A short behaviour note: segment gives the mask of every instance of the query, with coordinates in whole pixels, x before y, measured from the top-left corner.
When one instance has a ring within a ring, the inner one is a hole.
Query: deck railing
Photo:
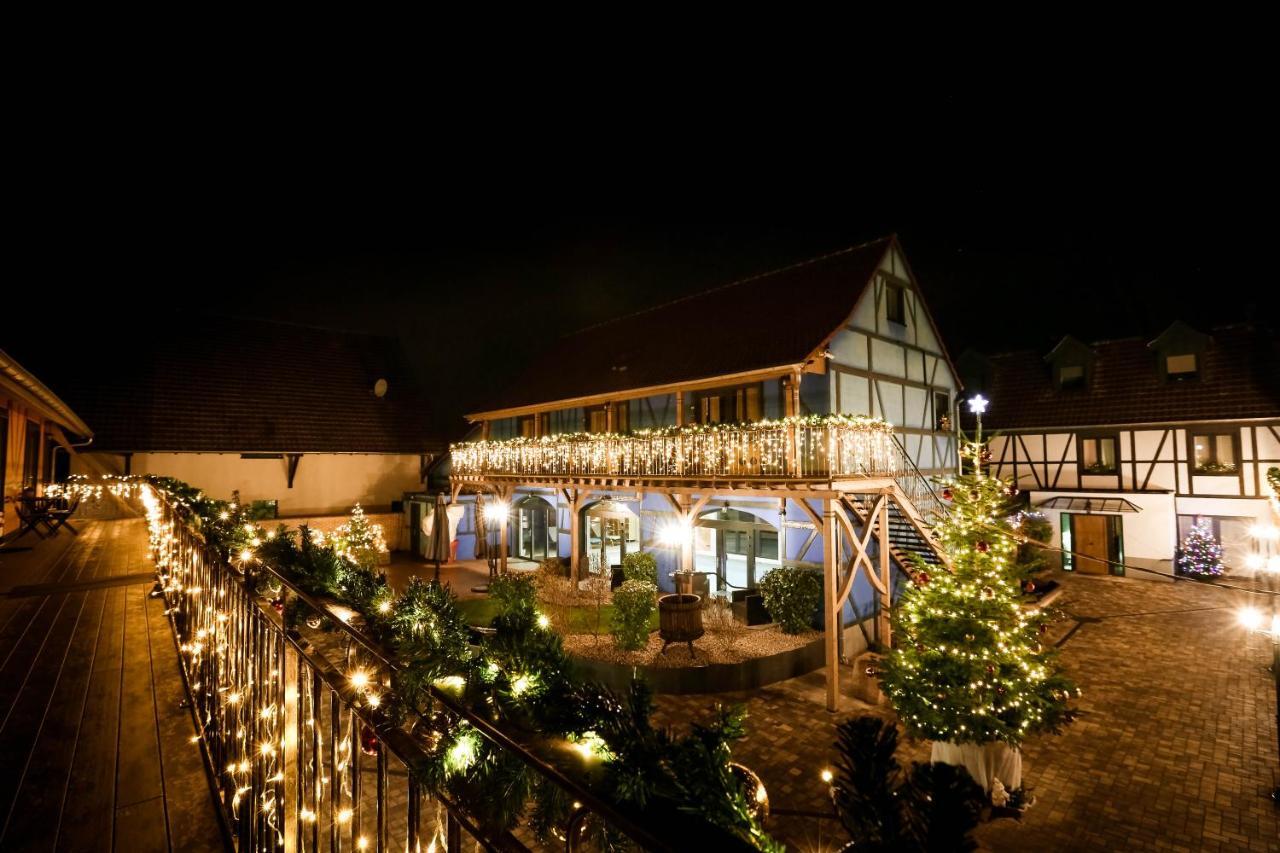
[[[445,687],[430,687],[427,708],[403,708],[395,720],[385,715],[376,697],[388,690],[398,664],[394,657],[347,620],[352,611],[312,597],[272,567],[219,554],[198,532],[186,510],[149,485],[139,484],[135,489],[146,510],[159,583],[179,648],[184,677],[204,754],[220,803],[229,839],[239,851],[425,851],[565,849],[564,838],[540,845],[526,827],[495,833],[469,817],[467,805],[420,783],[414,771],[428,760],[425,745],[464,724],[501,754],[518,759],[542,782],[555,786],[577,810],[575,825],[585,837],[586,821],[624,835],[643,849],[674,850],[690,845],[712,849],[744,849],[739,839],[675,810],[645,815],[604,800],[566,765],[550,744],[508,733],[469,709]],[[295,599],[325,618],[287,629],[283,615]]]
[[[835,415],[756,422],[751,424],[675,427],[627,434],[577,434],[462,443],[451,445],[452,474],[459,477],[620,477],[688,479],[832,479],[846,477],[893,477],[905,469],[900,446],[895,443],[892,426],[880,419]]]

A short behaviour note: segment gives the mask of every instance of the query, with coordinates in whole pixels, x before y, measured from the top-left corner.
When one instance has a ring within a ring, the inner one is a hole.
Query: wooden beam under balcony
[[[634,489],[643,492],[665,492],[675,494],[702,494],[708,492],[724,492],[743,497],[839,498],[842,494],[879,494],[894,487],[893,478],[843,478],[839,480],[800,480],[781,478],[717,478],[588,476],[572,477],[558,476],[485,474],[481,475],[454,475],[450,478],[456,490],[493,491],[503,488],[534,487],[560,490],[583,489],[603,490]]]

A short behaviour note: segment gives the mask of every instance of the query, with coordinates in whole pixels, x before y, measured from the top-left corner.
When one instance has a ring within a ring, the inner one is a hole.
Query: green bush
[[[506,621],[518,623],[533,622],[536,606],[536,585],[532,573],[521,573],[509,572],[495,578],[489,585],[489,594],[496,604],[499,617],[505,617]]]
[[[780,625],[785,634],[798,634],[809,630],[812,617],[819,604],[821,596],[821,583],[816,573],[793,567],[780,567],[767,573],[759,584],[764,606],[774,621]]]
[[[657,587],[658,575],[656,559],[650,553],[634,552],[626,554],[622,562],[622,568],[625,580],[643,581]]]
[[[640,580],[626,580],[613,594],[613,606],[612,631],[617,647],[624,650],[637,650],[644,647],[648,640],[649,622],[656,605],[657,586],[648,582]]]

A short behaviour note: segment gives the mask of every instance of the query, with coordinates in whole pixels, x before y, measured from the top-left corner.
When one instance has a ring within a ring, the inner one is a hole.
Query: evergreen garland
[[[511,830],[526,812],[536,834],[566,833],[568,816],[560,789],[535,779],[517,756],[491,746],[472,726],[446,712],[433,700],[430,688],[450,689],[470,711],[518,734],[564,738],[595,757],[602,772],[584,780],[615,800],[643,807],[659,798],[699,815],[759,849],[774,851],[781,847],[763,831],[736,779],[728,773],[729,743],[743,734],[744,708],[722,710],[716,722],[679,739],[651,725],[652,698],[646,685],[636,680],[624,696],[577,677],[559,636],[538,624],[532,584],[508,575],[496,582],[500,611],[493,624],[498,632],[476,651],[467,643],[468,629],[449,587],[416,579],[397,597],[382,575],[352,561],[343,544],[304,528],[296,537],[282,526],[269,533],[248,520],[244,508],[205,497],[202,492],[172,478],[148,477],[146,481],[188,512],[188,521],[218,554],[251,573],[257,563],[268,564],[310,595],[328,598],[357,610],[363,621],[360,629],[395,652],[399,665],[384,713],[398,722],[411,710],[418,714],[426,758],[411,771],[428,787],[448,792],[483,825],[495,831]],[[596,821],[591,831],[611,847],[623,846],[615,831]],[[292,625],[312,610],[305,604],[288,609]],[[539,801],[528,809],[530,795]]]

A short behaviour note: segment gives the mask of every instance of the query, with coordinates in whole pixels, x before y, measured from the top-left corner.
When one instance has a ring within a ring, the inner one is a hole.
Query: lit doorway
[[[588,560],[608,570],[614,567],[620,567],[626,554],[640,552],[639,529],[639,517],[623,503],[609,500],[595,503],[584,510],[583,534],[585,539],[584,547]]]
[[[1123,575],[1123,529],[1121,516],[1116,515],[1062,513],[1063,568],[1086,574],[1108,574]]]
[[[708,513],[700,517],[694,531],[694,551],[695,571],[710,574],[710,590],[726,596],[734,589],[754,588],[766,573],[779,565],[778,533],[775,527],[746,512],[725,508]]]
[[[521,500],[516,507],[513,556],[524,559],[538,562],[558,555],[558,536],[556,508],[546,500],[536,495],[530,495]]]

